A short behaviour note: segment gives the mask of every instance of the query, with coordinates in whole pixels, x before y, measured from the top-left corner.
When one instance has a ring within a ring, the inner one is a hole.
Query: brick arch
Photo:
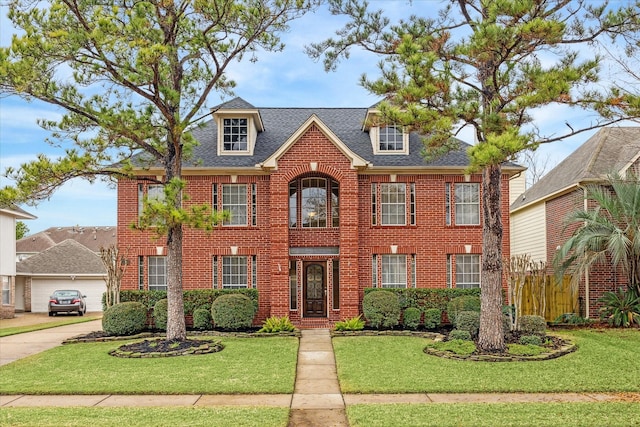
[[[284,174],[284,181],[289,182],[306,176],[317,175],[323,175],[331,178],[339,182],[341,182],[344,178],[344,173],[340,170],[326,164],[319,164],[316,170],[312,170],[310,164],[306,163],[291,169]]]

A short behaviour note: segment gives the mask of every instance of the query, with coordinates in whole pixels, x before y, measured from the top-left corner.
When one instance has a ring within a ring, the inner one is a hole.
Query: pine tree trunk
[[[182,242],[183,234],[182,225],[176,225],[169,228],[167,238],[167,287],[168,309],[167,327],[166,336],[167,340],[186,340],[186,327],[184,315],[184,307],[182,281]]]
[[[481,351],[490,352],[502,352],[505,348],[502,315],[503,300],[502,295],[502,247],[503,227],[501,219],[501,165],[491,165],[484,167],[482,181],[483,236],[483,247],[481,277],[481,313],[478,346]]]

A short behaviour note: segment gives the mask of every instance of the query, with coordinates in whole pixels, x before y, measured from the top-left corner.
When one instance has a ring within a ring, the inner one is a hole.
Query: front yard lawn
[[[384,336],[364,337],[334,337],[333,342],[341,388],[344,393],[438,393],[506,392],[640,392],[640,365],[637,361],[640,347],[640,330],[579,330],[563,333],[579,346],[576,352],[554,360],[530,362],[478,362],[443,359],[435,356],[426,355],[423,350],[429,340],[420,338]]]
[[[217,353],[202,355],[140,359],[119,358],[107,355],[109,351],[127,342],[87,343],[64,345],[0,367],[0,394],[223,394],[292,393],[294,388],[298,345],[298,339],[294,337],[269,337],[265,338],[222,338],[225,349]]]
[[[0,320],[0,337],[46,329],[73,324],[86,322],[101,319],[103,313],[99,312],[100,313],[88,313],[84,316],[70,316],[70,315],[51,317],[43,317],[35,316],[25,321],[18,322],[17,319],[4,319]],[[26,324],[20,324],[24,322]]]
[[[485,427],[509,427],[534,426],[538,427],[579,426],[585,427],[616,426],[625,427],[640,424],[640,403],[612,402],[608,403],[537,403],[503,404],[499,403],[487,404],[434,404],[360,405],[348,406],[347,412],[351,427],[378,427],[409,426],[458,427],[462,426]]]
[[[202,426],[235,427],[285,427],[288,423],[289,408],[237,408],[233,407],[199,408],[128,408],[0,408],[0,426],[29,427],[36,425],[40,427],[57,427],[63,425],[67,427],[84,427],[89,425],[93,427],[120,427],[124,426],[151,427],[179,427],[183,426],[196,427]]]

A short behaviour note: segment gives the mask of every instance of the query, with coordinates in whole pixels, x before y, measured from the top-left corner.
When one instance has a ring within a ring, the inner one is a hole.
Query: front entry
[[[303,293],[304,297],[304,317],[326,317],[326,282],[325,267],[323,264],[315,262],[304,262],[304,269]]]

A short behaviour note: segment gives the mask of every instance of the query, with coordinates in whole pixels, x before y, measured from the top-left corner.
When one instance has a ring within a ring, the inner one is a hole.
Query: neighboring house
[[[530,254],[534,260],[546,261],[550,266],[558,249],[574,231],[577,226],[566,228],[564,220],[569,213],[577,209],[587,209],[588,205],[585,199],[586,185],[605,183],[608,174],[615,172],[624,174],[628,171],[640,172],[640,127],[602,128],[574,152],[519,197],[511,206],[511,254]],[[610,265],[597,265],[580,280],[579,295],[582,302],[582,314],[593,318],[598,316],[599,299],[605,291],[614,291],[625,284],[626,278]]]
[[[481,175],[466,175],[468,145],[461,142],[460,149],[431,162],[424,162],[422,140],[417,134],[406,134],[401,127],[375,125],[379,112],[374,108],[256,108],[239,97],[214,109],[213,119],[192,131],[199,144],[193,150],[193,157],[182,164],[188,200],[185,204],[212,204],[215,209],[230,211],[232,218],[209,232],[185,228],[183,247],[183,289],[232,288],[257,288],[260,294],[258,319],[288,315],[298,326],[321,326],[360,314],[364,288],[435,288],[480,286],[480,263],[482,251]],[[126,270],[121,289],[166,289],[166,246],[152,231],[141,232],[131,229],[141,211],[143,196],[163,197],[162,187],[144,178],[162,179],[163,168],[136,169],[137,178],[118,180],[118,245],[128,249],[131,267]],[[509,256],[509,179],[525,169],[512,163],[503,165],[503,193],[504,254]]]
[[[53,290],[64,288],[78,289],[86,295],[88,311],[102,311],[101,301],[102,295],[106,290],[105,278],[106,270],[99,257],[100,247],[108,247],[116,244],[116,226],[99,226],[83,227],[75,226],[73,227],[53,227],[18,240],[15,244],[17,264],[15,306],[18,311],[46,312],[48,299]]]
[[[0,307],[0,318],[13,318],[15,314],[15,287],[16,265],[15,261],[16,257],[16,220],[24,220],[35,219],[36,217],[15,206],[0,206],[0,279],[2,288],[2,299]]]
[[[24,280],[24,305],[25,311],[38,312],[47,312],[49,296],[57,289],[76,289],[86,296],[87,311],[102,311],[102,296],[106,289],[106,269],[98,254],[72,239],[68,239],[16,264],[16,270],[18,278]]]

